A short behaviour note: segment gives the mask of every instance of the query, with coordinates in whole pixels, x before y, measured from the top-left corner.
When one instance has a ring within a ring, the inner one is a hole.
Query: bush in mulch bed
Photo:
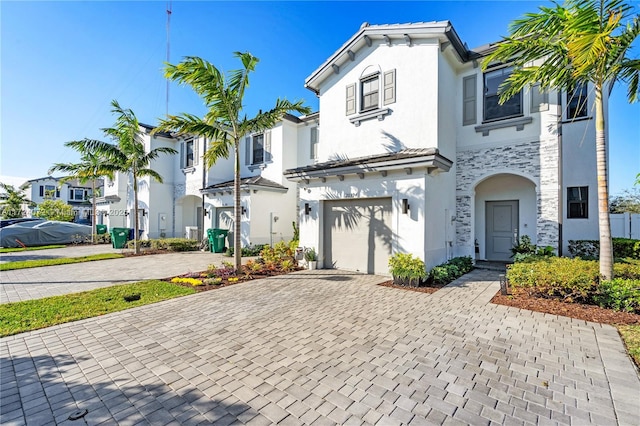
[[[406,289],[419,292],[428,293],[433,293],[461,276],[473,270],[473,263],[471,257],[467,256],[453,258],[442,264],[435,266],[428,274],[424,273],[424,264],[421,260],[412,258],[410,254],[398,254],[390,258],[389,265],[394,278],[379,285],[387,287]],[[410,285],[417,282],[417,285]]]
[[[243,266],[239,272],[236,272],[234,265],[228,262],[223,262],[221,266],[209,265],[208,271],[187,273],[170,279],[170,282],[183,286],[192,288],[198,292],[212,290],[252,280],[285,274],[291,272],[303,269],[288,262],[271,262],[260,259],[254,260],[250,260]]]

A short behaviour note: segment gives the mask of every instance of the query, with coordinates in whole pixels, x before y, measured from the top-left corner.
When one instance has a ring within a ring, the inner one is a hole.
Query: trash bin
[[[225,245],[225,240],[227,236],[229,231],[224,229],[212,228],[214,229],[208,229],[207,232],[209,243],[211,253],[212,252],[218,253],[222,253],[224,249]]]
[[[107,226],[102,224],[97,224],[96,226],[96,230],[97,234],[103,234],[107,233]]]
[[[129,228],[128,231],[128,240],[134,240],[135,230],[134,228]],[[144,231],[145,230],[139,229],[138,232],[138,239],[140,239],[141,238]]]
[[[126,244],[129,234],[129,228],[112,228],[110,233],[111,237],[112,245],[113,248],[120,249],[125,248]]]

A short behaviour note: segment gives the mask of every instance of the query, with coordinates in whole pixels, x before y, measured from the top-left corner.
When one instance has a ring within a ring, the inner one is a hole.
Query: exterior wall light
[[[305,215],[309,215],[311,211],[311,205],[310,207],[309,203],[305,203],[304,207],[304,211]]]
[[[408,214],[409,209],[410,211],[410,206],[407,198],[404,198],[400,201],[402,201],[402,214]]]

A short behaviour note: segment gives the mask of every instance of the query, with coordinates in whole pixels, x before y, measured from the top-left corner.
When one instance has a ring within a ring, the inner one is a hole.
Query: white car
[[[65,244],[76,242],[85,241],[92,233],[92,227],[90,226],[67,222],[55,221],[29,221],[7,226],[0,229],[0,247],[12,247],[35,246],[54,244]]]

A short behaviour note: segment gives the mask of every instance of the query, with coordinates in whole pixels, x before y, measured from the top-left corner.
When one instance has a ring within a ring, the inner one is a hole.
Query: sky
[[[354,1],[288,2],[150,1],[3,1],[0,5],[0,182],[15,177],[28,179],[45,176],[54,162],[78,162],[78,154],[62,145],[67,141],[88,138],[106,140],[100,129],[114,125],[110,102],[115,98],[123,108],[132,108],[140,122],[154,125],[167,111],[166,81],[162,77],[169,39],[169,62],[176,64],[183,56],[200,56],[226,72],[241,67],[233,52],[248,51],[260,59],[245,96],[245,109],[249,115],[261,109],[270,109],[278,96],[292,101],[302,99],[315,111],[318,107],[317,97],[304,87],[304,80],[360,28],[363,22],[382,24],[450,20],[463,42],[473,47],[496,41],[508,34],[508,23],[548,2],[510,1]],[[632,187],[640,167],[640,104],[627,104],[625,86],[617,86],[610,97],[610,194],[616,194]],[[185,112],[201,115],[206,111],[201,101],[189,88],[170,83],[168,110],[170,114]],[[170,34],[167,38],[167,10],[171,7]],[[634,56],[640,57],[640,48],[634,46]]]

